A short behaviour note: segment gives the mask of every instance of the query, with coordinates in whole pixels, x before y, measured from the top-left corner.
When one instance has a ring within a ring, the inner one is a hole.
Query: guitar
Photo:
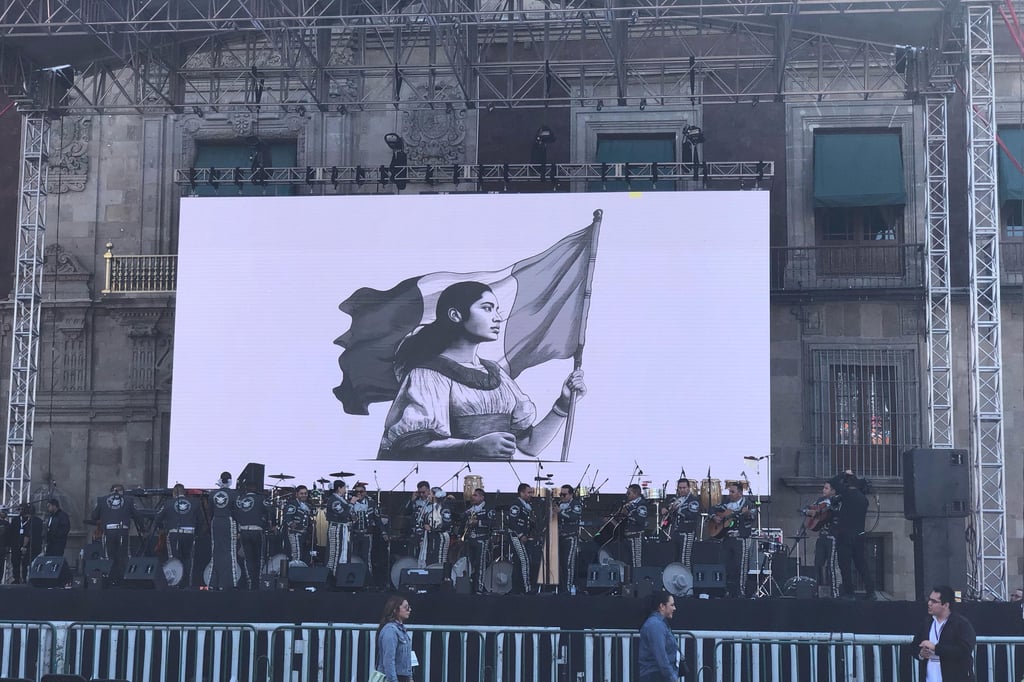
[[[812,504],[804,508],[804,525],[807,530],[818,531],[822,529],[831,519],[833,511],[831,501],[827,498],[823,498]]]
[[[728,530],[736,526],[737,520],[732,509],[725,508],[709,516],[707,522],[707,535],[712,538],[719,538],[725,535]]]

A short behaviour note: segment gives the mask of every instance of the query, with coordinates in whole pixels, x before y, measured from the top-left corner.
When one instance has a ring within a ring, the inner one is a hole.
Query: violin
[[[809,505],[802,510],[804,514],[804,526],[807,530],[818,531],[824,527],[832,518],[833,509],[831,500],[827,497],[818,499],[814,504]]]

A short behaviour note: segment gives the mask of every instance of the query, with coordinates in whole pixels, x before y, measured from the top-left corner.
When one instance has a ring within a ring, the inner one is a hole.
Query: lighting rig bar
[[[677,18],[697,20],[722,19],[760,19],[791,15],[795,0],[653,0],[633,6],[609,7],[603,2],[569,2],[536,10],[518,11],[496,10],[482,12],[474,1],[449,0],[440,11],[423,11],[427,3],[411,5],[405,0],[351,3],[354,12],[340,12],[342,5],[335,0],[310,0],[300,3],[281,3],[288,11],[267,11],[274,3],[253,3],[249,0],[209,0],[205,2],[153,2],[149,0],[100,0],[86,4],[78,0],[11,0],[0,11],[0,36],[18,37],[93,36],[98,34],[137,35],[205,33],[216,31],[310,30],[339,26],[378,27],[419,24],[448,25],[502,24],[529,19],[545,22],[560,22],[570,19],[598,17],[639,21]],[[946,10],[942,0],[844,0],[840,2],[825,0],[799,0],[800,15],[895,13],[937,13]]]
[[[774,178],[774,163],[770,161],[675,163],[598,163],[576,164],[464,164],[440,166],[365,167],[357,166],[270,168],[245,169],[239,168],[192,168],[175,170],[174,182],[186,190],[206,186],[225,191],[225,196],[233,188],[240,190],[247,185],[289,185],[330,186],[372,184],[403,187],[407,183],[430,186],[437,184],[449,185],[494,183],[547,182],[555,183],[645,181],[710,181],[733,180],[752,189],[760,188],[762,182]]]

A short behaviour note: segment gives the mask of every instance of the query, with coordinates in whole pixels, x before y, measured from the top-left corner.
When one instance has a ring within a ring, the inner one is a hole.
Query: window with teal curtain
[[[195,194],[199,196],[244,196],[289,195],[295,194],[295,188],[291,185],[273,185],[259,186],[252,183],[249,179],[255,147],[243,141],[233,142],[197,140],[195,160],[192,166],[197,169],[220,168],[241,168],[245,180],[241,190],[232,182],[221,182],[218,190],[205,183],[197,185]],[[295,140],[277,140],[264,142],[264,167],[295,167],[297,163],[297,144]]]
[[[670,133],[664,134],[598,134],[595,163],[674,163],[676,160],[674,135]],[[655,187],[648,174],[642,177],[633,177],[628,188],[625,181],[590,182],[589,191],[671,191],[675,189],[675,183],[671,180],[660,180]]]
[[[1024,170],[1024,128],[1007,128],[999,127],[998,134],[1000,143],[998,154],[998,199],[1000,203],[1000,216],[1004,238],[1012,240],[1024,240]],[[1011,252],[1004,251],[1004,262]]]
[[[898,205],[906,205],[906,194],[900,135],[898,131],[884,130],[880,131],[821,131],[814,134],[814,204],[816,208],[837,208]]]

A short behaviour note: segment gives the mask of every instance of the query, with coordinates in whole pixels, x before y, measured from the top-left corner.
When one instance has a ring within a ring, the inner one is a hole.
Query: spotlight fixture
[[[337,190],[339,183],[339,169],[335,166],[331,166],[330,180],[334,189]]]
[[[686,142],[691,145],[701,144],[705,142],[706,138],[700,127],[691,125],[684,128],[683,132]]]
[[[462,172],[462,167],[456,163],[452,168],[452,182],[456,187],[460,184]]]
[[[596,110],[600,112],[603,108],[603,100],[599,99],[596,105]]]
[[[307,113],[306,107],[302,104],[301,104],[296,108],[296,112],[300,117],[305,118]]]
[[[356,166],[355,171],[355,177],[357,186],[360,186],[364,184],[366,177],[366,169],[360,166]]]
[[[305,171],[305,181],[307,185],[312,185],[314,180],[315,172],[314,168],[310,166],[306,166]]]
[[[192,110],[194,114],[195,115],[200,118],[204,118],[204,113],[202,109],[198,106],[193,105]]]
[[[408,157],[404,147],[404,141],[402,137],[396,133],[389,133],[384,136],[385,143],[392,151],[392,156],[389,168],[391,177],[398,189],[403,191],[407,184],[408,171],[407,167],[408,161]]]
[[[243,183],[242,172],[240,167],[235,167],[233,173],[233,181],[238,190],[240,194],[243,190]]]
[[[192,191],[195,192],[197,187],[196,174],[196,169],[193,167],[189,167],[188,173],[189,183]]]
[[[646,98],[641,98],[639,105],[639,109],[642,111],[646,110],[647,105],[647,101]]]
[[[495,105],[493,102],[489,102],[487,106],[487,111],[492,113],[495,109]]]
[[[543,165],[547,163],[547,150],[549,145],[554,143],[557,139],[550,127],[546,125],[542,125],[538,129],[535,135],[531,150],[531,163],[535,165]]]
[[[220,183],[215,178],[215,169],[211,166],[208,171],[209,173],[208,179],[208,183],[215,191],[219,190]]]
[[[434,170],[432,166],[428,164],[426,167],[424,175],[424,180],[428,186],[432,186],[434,183]]]

